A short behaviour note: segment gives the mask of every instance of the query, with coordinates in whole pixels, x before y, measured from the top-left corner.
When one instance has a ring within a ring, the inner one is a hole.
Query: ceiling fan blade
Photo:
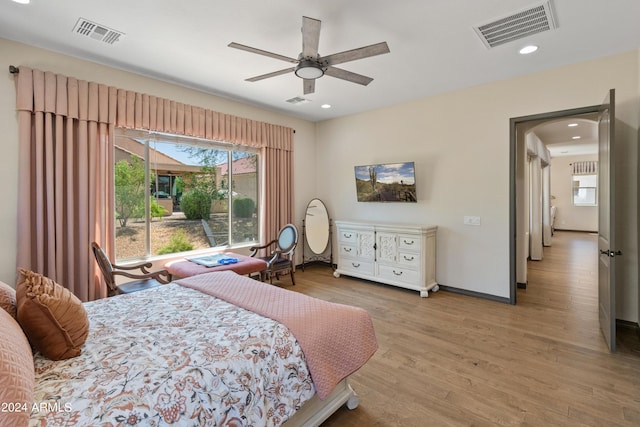
[[[325,76],[326,75],[348,81],[359,84],[365,86],[369,84],[374,79],[369,77],[338,68],[334,67],[328,67],[325,72]]]
[[[303,82],[303,94],[306,95],[311,94],[315,92],[315,79],[304,79]]]
[[[302,49],[302,56],[305,58],[309,58],[316,59],[318,55],[319,38],[321,25],[321,21],[303,16],[302,29],[303,40]]]
[[[229,47],[249,52],[254,53],[273,58],[293,63],[297,63],[300,62],[296,59],[288,57],[274,53],[259,49],[240,44],[238,43],[232,42],[227,46]]]
[[[383,54],[391,52],[386,42],[382,42],[376,44],[334,54],[319,58],[318,60],[327,66],[335,65],[355,60]]]
[[[257,76],[251,78],[245,79],[245,81],[254,82],[272,77],[274,77],[285,74],[291,72],[295,71],[295,67],[291,67],[291,68],[284,69],[277,71]]]

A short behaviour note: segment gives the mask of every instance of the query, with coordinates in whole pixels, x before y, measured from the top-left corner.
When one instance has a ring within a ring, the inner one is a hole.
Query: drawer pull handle
[[[411,245],[415,243],[415,241],[411,240],[413,241],[410,241],[404,240],[404,244],[409,245]]]
[[[352,248],[343,248],[345,252],[351,252]]]
[[[403,256],[406,261],[413,261],[415,259],[412,255],[412,257],[407,257],[406,255],[404,256]]]
[[[359,262],[358,264],[352,262],[352,266],[355,268],[359,268],[360,266]]]
[[[344,237],[349,239],[350,238],[352,237],[352,234],[348,234],[344,233],[343,234]]]
[[[398,272],[397,272],[394,270],[392,270],[395,275],[398,276],[400,276],[404,273],[402,271]]]

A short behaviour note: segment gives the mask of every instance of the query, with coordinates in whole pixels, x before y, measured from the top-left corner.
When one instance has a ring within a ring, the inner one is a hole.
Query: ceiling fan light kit
[[[285,74],[293,71],[295,75],[304,80],[303,85],[304,95],[315,92],[315,80],[325,75],[366,86],[373,80],[372,78],[334,67],[334,65],[378,55],[390,52],[387,43],[383,42],[322,57],[318,55],[318,50],[321,21],[314,18],[302,17],[302,51],[296,59],[233,42],[228,45],[230,47],[296,64],[296,66],[245,79],[246,81],[253,82]]]
[[[301,60],[295,69],[295,75],[303,79],[316,79],[322,77],[324,74],[324,70],[322,66],[316,62],[312,60],[304,59],[306,60]]]

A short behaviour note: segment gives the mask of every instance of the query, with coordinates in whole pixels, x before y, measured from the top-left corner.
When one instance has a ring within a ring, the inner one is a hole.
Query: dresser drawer
[[[413,235],[404,235],[400,234],[398,237],[398,248],[401,250],[407,250],[420,251],[421,247],[421,243],[422,241],[421,236]]]
[[[357,252],[357,248],[355,245],[340,243],[339,246],[340,257],[345,257],[354,258],[358,256]]]
[[[369,275],[373,276],[374,272],[374,263],[370,262],[365,262],[358,260],[347,259],[343,259],[342,264],[338,266],[340,270],[344,271],[346,275],[350,272],[357,273],[364,275]]]
[[[378,276],[385,279],[400,282],[411,284],[418,284],[419,279],[419,275],[418,271],[398,266],[378,265]]]
[[[357,241],[357,237],[358,233],[354,231],[350,230],[346,229],[348,230],[339,230],[339,233],[338,238],[340,242],[346,243],[350,243],[355,245]]]
[[[413,268],[418,269],[421,264],[420,253],[401,251],[398,254],[398,260],[397,258],[398,263],[404,266]]]

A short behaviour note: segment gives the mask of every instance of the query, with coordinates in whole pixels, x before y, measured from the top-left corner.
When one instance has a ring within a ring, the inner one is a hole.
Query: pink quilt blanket
[[[305,355],[317,394],[320,399],[325,399],[339,382],[358,369],[374,354],[378,347],[372,322],[368,312],[360,308],[325,301],[263,283],[229,271],[222,271],[195,276],[175,281],[182,286],[195,289],[279,322],[288,327],[297,339]]]

